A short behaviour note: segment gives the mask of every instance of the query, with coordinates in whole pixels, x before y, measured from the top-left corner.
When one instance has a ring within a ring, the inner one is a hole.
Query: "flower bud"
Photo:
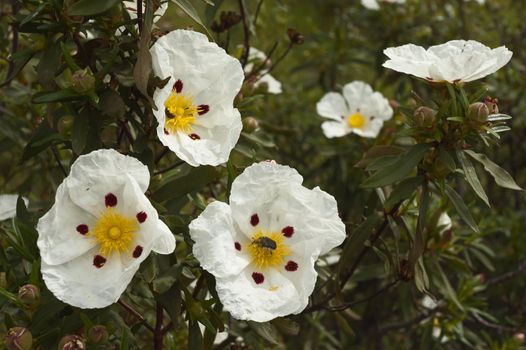
[[[105,326],[101,325],[96,325],[92,327],[91,327],[88,332],[88,340],[93,343],[96,344],[100,344],[104,343],[108,340],[109,336],[108,332]]]
[[[83,338],[77,335],[68,335],[63,337],[59,343],[58,348],[58,350],[84,350],[86,349],[85,342]]]
[[[484,102],[487,107],[489,111],[489,114],[498,114],[499,112],[498,103],[498,99],[494,98],[489,97],[491,96],[486,96],[485,100]]]
[[[87,68],[82,70],[78,70],[74,72],[71,78],[71,82],[73,90],[78,93],[84,93],[89,91],[93,89],[95,85],[95,79],[89,68]]]
[[[26,328],[22,327],[13,327],[7,331],[5,339],[5,345],[7,350],[28,350],[31,348],[33,341],[32,335]]]
[[[414,113],[414,118],[416,126],[426,128],[432,128],[434,124],[437,111],[425,106],[420,106],[422,107],[417,108]]]
[[[468,119],[481,123],[483,123],[487,122],[489,113],[489,110],[486,104],[481,102],[478,102],[474,103],[469,106],[467,115]]]
[[[19,300],[25,305],[30,308],[33,308],[37,306],[40,302],[40,291],[38,287],[34,285],[30,284],[28,284],[19,288],[18,295]]]
[[[289,28],[287,31],[288,36],[292,44],[300,45],[304,43],[304,36],[293,28]]]
[[[246,133],[251,133],[258,129],[259,127],[259,121],[254,117],[247,117],[243,119],[243,131],[248,132]]]

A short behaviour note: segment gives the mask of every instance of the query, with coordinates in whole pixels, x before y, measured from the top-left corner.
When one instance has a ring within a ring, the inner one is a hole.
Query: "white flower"
[[[263,83],[267,84],[267,91],[272,94],[282,94],[282,84],[272,76],[273,75],[268,74],[268,70],[265,66],[260,73],[257,73],[261,76],[258,80],[254,85],[255,88]],[[251,73],[253,69],[263,63],[268,57],[261,51],[255,48],[250,47],[248,61],[250,62],[245,66],[245,70],[247,73]]]
[[[444,233],[446,231],[451,229],[452,227],[452,221],[448,214],[445,212],[443,212],[439,217],[437,224],[437,226],[440,230],[440,233]]]
[[[378,10],[380,9],[379,2],[395,3],[402,4],[406,2],[406,0],[361,0],[361,4],[365,7],[372,10]]]
[[[504,46],[492,49],[476,41],[454,40],[440,45],[432,46],[428,49],[412,44],[384,49],[384,53],[391,59],[383,63],[384,67],[425,79],[429,81],[438,82],[446,81],[451,83],[460,82],[468,82],[480,79],[495,72],[508,63],[513,54]]]
[[[263,322],[282,316],[300,313],[306,306],[318,276],[313,266],[319,255],[342,243],[345,237],[345,226],[338,216],[335,198],[318,188],[310,190],[302,186],[303,178],[294,169],[271,162],[261,162],[248,167],[232,184],[230,205],[219,201],[211,203],[189,226],[191,236],[194,241],[193,254],[205,269],[215,276],[217,293],[225,309],[236,319]]]
[[[82,308],[102,308],[115,302],[126,288],[142,261],[153,251],[162,254],[170,254],[175,248],[175,239],[169,229],[159,218],[157,212],[144,194],[148,187],[150,176],[146,166],[134,158],[122,155],[113,150],[99,150],[79,157],[73,164],[69,175],[58,188],[54,205],[39,221],[37,227],[39,237],[37,242],[42,260],[42,275],[47,286],[57,298],[69,304]]]
[[[0,195],[0,221],[6,220],[12,218],[16,215],[16,208],[18,197],[18,195],[14,194],[7,194],[3,195]],[[23,200],[26,206],[28,205],[28,199],[23,197]]]
[[[151,49],[154,73],[162,79],[170,78],[164,88],[155,90],[154,99],[157,109],[154,114],[159,124],[157,130],[159,140],[180,158],[193,166],[204,165],[218,165],[226,162],[231,151],[239,138],[242,127],[240,112],[233,107],[233,101],[241,87],[244,77],[244,73],[238,60],[230,56],[221,48],[214,43],[209,42],[206,36],[200,33],[186,30],[175,30],[158,39]]]
[[[344,86],[342,91],[343,95],[335,92],[328,92],[317,104],[317,113],[321,116],[333,120],[322,123],[322,128],[325,135],[330,138],[339,137],[346,135],[350,133],[354,133],[362,137],[375,138],[378,134],[384,122],[392,117],[393,111],[389,104],[388,100],[379,92],[373,92],[372,87],[362,81],[355,81]]]

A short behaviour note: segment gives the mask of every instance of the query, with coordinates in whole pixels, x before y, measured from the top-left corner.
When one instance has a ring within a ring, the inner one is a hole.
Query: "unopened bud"
[[[72,87],[75,92],[80,93],[84,93],[89,91],[93,89],[95,85],[95,79],[89,68],[87,68],[82,70],[78,70],[74,72],[71,78]]]
[[[77,335],[68,335],[63,337],[59,343],[58,348],[58,350],[84,350],[86,349],[85,342],[83,338]]]
[[[108,340],[109,336],[108,332],[105,326],[101,325],[96,325],[92,327],[91,327],[88,332],[88,340],[93,343],[96,344],[100,344],[104,343]]]
[[[414,118],[415,124],[419,127],[428,128],[432,128],[435,122],[435,117],[437,113],[438,112],[426,106],[422,106],[418,108],[417,108],[414,113]]]
[[[34,285],[30,284],[28,284],[21,287],[20,288],[18,292],[18,297],[21,302],[25,305],[30,308],[33,308],[37,306],[40,302],[40,291],[38,287]]]
[[[490,96],[486,96],[485,100],[484,102],[487,107],[489,111],[489,114],[498,114],[499,112],[498,103],[498,99],[496,98],[491,98]]]
[[[248,132],[246,133],[251,133],[258,129],[259,127],[259,121],[254,117],[247,117],[243,119],[243,131]]]
[[[7,350],[28,350],[31,348],[33,341],[32,335],[26,328],[22,327],[13,327],[7,331],[5,339],[5,345]]]
[[[292,44],[300,45],[304,43],[304,36],[293,28],[289,28],[287,31],[288,36]]]
[[[486,104],[481,102],[478,102],[474,103],[469,106],[467,115],[468,119],[481,123],[483,123],[487,122],[489,113],[489,110]]]

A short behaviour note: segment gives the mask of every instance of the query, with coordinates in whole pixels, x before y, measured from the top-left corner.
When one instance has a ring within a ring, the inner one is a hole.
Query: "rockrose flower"
[[[492,49],[476,41],[454,40],[440,45],[432,46],[426,50],[420,46],[410,44],[385,49],[384,54],[391,58],[382,65],[399,72],[405,73],[434,82],[442,82],[446,81],[451,83],[475,81],[495,72],[509,62],[513,53],[504,46]]]
[[[14,194],[5,194],[0,196],[0,221],[6,220],[12,218],[16,215],[16,208],[18,197],[18,195]],[[26,198],[22,198],[26,206],[28,205],[28,201]]]
[[[194,241],[193,254],[205,269],[215,276],[217,293],[225,309],[236,319],[263,322],[286,315],[299,313],[307,306],[309,296],[312,292],[317,278],[314,264],[320,254],[326,253],[343,242],[345,235],[345,226],[338,216],[335,198],[318,188],[310,190],[302,186],[302,178],[295,169],[270,162],[261,162],[248,167],[232,184],[230,203],[212,202],[190,225],[190,235]]]
[[[266,84],[268,93],[275,94],[282,94],[282,84],[271,75],[268,72],[268,68],[264,67],[261,72],[257,73],[261,76],[254,85],[254,88],[262,84]],[[250,47],[248,61],[250,62],[245,66],[245,70],[247,73],[251,73],[253,69],[258,67],[265,62],[267,58],[266,54],[259,50],[253,47]]]
[[[395,3],[402,4],[406,2],[406,0],[361,0],[361,4],[368,9],[375,10],[379,10],[380,8],[379,2]]]
[[[374,92],[369,84],[359,81],[355,81],[344,85],[342,93],[330,92],[324,95],[322,99],[317,103],[317,113],[321,116],[332,120],[322,123],[322,128],[325,135],[329,138],[340,137],[350,133],[354,133],[360,136],[370,138],[375,138],[382,127],[385,120],[389,120],[393,116],[393,111],[389,104],[388,100],[379,92]]]
[[[37,243],[42,259],[41,267],[43,278],[48,288],[59,299],[69,304],[82,308],[102,308],[115,302],[126,288],[141,263],[152,250],[161,254],[170,254],[175,248],[175,238],[165,224],[160,220],[156,211],[144,194],[148,186],[150,178],[148,168],[135,158],[122,155],[113,150],[98,150],[78,158],[71,167],[71,172],[57,189],[54,206],[38,221],[37,230],[39,235]]]
[[[162,79],[170,78],[168,82],[162,89],[157,89],[154,94],[154,99],[157,109],[154,114],[159,124],[157,130],[160,141],[182,159],[192,166],[205,165],[218,165],[227,161],[230,153],[239,138],[242,127],[240,112],[233,107],[233,101],[241,87],[244,77],[243,70],[238,60],[230,56],[221,48],[214,43],[209,42],[206,36],[200,33],[186,30],[175,30],[158,39],[151,49],[154,73]]]

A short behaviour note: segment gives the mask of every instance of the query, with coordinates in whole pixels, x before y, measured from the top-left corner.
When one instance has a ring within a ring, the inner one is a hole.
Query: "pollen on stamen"
[[[194,133],[190,134],[189,133],[189,137],[193,140],[199,140],[201,139],[200,136]]]
[[[105,203],[106,207],[113,207],[117,205],[117,197],[112,193],[108,193],[105,197]]]
[[[85,224],[81,224],[76,227],[77,232],[83,235],[87,234],[89,230],[88,226]]]
[[[282,231],[283,235],[288,238],[292,237],[292,236],[294,233],[294,228],[292,226],[288,226],[282,229]]]
[[[264,281],[264,275],[262,273],[254,272],[253,274],[252,272],[252,277],[255,283],[258,284],[262,284]]]
[[[172,88],[172,90],[178,92],[176,93],[180,93],[182,91],[183,87],[183,83],[179,78],[174,84]]]
[[[97,268],[101,268],[106,263],[107,259],[100,255],[96,255],[93,260],[93,265]]]
[[[134,250],[132,254],[133,258],[139,258],[141,255],[143,251],[143,247],[139,245],[137,245]]]
[[[206,114],[210,109],[209,105],[202,104],[197,107],[198,114],[201,115]]]
[[[236,250],[241,251],[241,244],[239,242],[235,242],[235,243],[234,245]]]
[[[285,266],[285,269],[290,272],[296,271],[298,268],[298,264],[295,262],[291,260],[290,261],[289,260]]]
[[[143,211],[142,211],[136,214],[137,221],[140,223],[143,223],[147,218],[147,214]]]
[[[164,130],[163,129],[165,135],[169,135],[169,132],[165,127]]]
[[[250,219],[250,222],[252,226],[257,226],[259,223],[259,218],[258,214],[253,214]]]

